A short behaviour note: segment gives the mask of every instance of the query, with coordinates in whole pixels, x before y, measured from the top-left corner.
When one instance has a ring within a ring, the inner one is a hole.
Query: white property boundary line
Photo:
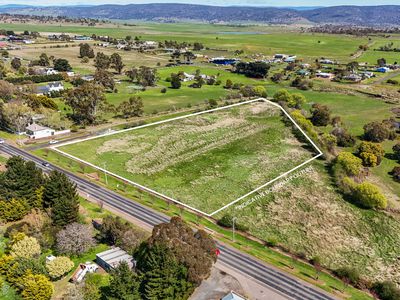
[[[79,140],[76,140],[52,146],[49,148],[67,157],[83,163],[100,171],[122,180],[132,185],[159,197],[176,203],[189,209],[210,217],[219,212],[238,202],[262,189],[276,181],[284,177],[323,155],[323,152],[318,147],[307,135],[289,114],[278,104],[263,98],[256,99],[237,103],[230,105],[186,115],[173,118],[152,123],[130,128],[112,132]],[[122,133],[147,127],[161,124],[183,119],[208,113],[226,109],[242,105],[261,101],[268,103],[278,108],[292,121],[295,126],[306,138],[317,151],[317,155],[286,172],[255,189],[240,197],[219,209],[209,214],[188,205],[170,197],[160,193],[147,187],[123,177],[91,163],[74,156],[63,151],[57,148],[73,144],[84,142],[90,140]]]

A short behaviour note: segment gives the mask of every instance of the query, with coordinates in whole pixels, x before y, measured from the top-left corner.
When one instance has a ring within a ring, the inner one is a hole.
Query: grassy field
[[[220,217],[225,213],[229,213],[237,217],[238,224],[245,224],[252,234],[265,240],[272,240],[283,245],[295,253],[303,253],[310,258],[318,255],[324,264],[333,269],[340,267],[347,266],[356,268],[363,276],[372,280],[392,280],[397,283],[400,279],[400,267],[397,250],[400,245],[400,221],[383,213],[361,209],[345,201],[330,185],[329,180],[322,162],[315,162],[313,166],[313,171],[290,181],[254,203],[244,208],[239,205],[235,207],[228,208],[227,212],[222,212],[216,217]]]
[[[280,109],[266,103],[252,103],[220,111],[144,128],[61,147],[60,150],[100,166],[106,165],[108,170],[180,201],[204,212],[211,213],[283,173],[291,169],[312,156],[294,137],[290,129],[281,120]]]
[[[191,42],[201,42],[207,47],[231,52],[242,48],[246,54],[259,53],[270,55],[277,53],[284,53],[293,54],[310,61],[316,58],[325,57],[346,61],[350,60],[351,54],[355,52],[360,44],[366,44],[369,40],[364,37],[360,38],[340,35],[312,34],[295,32],[279,27],[257,26],[243,27],[201,24],[162,24],[142,23],[137,26],[126,27],[121,25],[118,29],[115,25],[107,25],[99,27],[36,25],[29,25],[29,30],[35,30],[41,32],[47,32],[85,34],[110,35],[114,37],[123,38],[129,35],[157,41],[172,40]],[[20,31],[27,29],[25,24],[2,24],[1,29]]]
[[[232,73],[223,69],[207,66],[180,66],[182,67],[158,68],[159,80],[156,87],[149,87],[145,92],[135,90],[135,84],[127,81],[123,81],[116,86],[118,93],[109,93],[106,95],[109,102],[115,105],[117,105],[126,100],[133,95],[139,95],[143,100],[145,113],[150,113],[178,109],[201,104],[210,99],[218,99],[232,92],[222,87],[229,78],[235,83],[259,85],[264,85],[268,82],[264,80],[257,80],[248,78],[242,75]],[[215,76],[221,81],[221,85],[203,85],[202,88],[192,88],[188,86],[194,82],[183,82],[181,89],[174,89],[170,88],[171,84],[165,80],[173,73],[177,73],[183,71],[189,74],[194,74],[198,68],[202,74],[210,76]],[[161,89],[165,87],[167,89],[167,93],[161,93]]]

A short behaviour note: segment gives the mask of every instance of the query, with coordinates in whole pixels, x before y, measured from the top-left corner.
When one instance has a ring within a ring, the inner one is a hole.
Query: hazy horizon
[[[293,0],[269,1],[259,0],[202,0],[204,1],[198,0],[193,1],[189,0],[157,0],[153,1],[143,0],[116,0],[112,1],[108,0],[70,0],[66,5],[65,1],[57,0],[43,0],[39,1],[35,0],[20,0],[8,1],[0,0],[0,5],[11,5],[16,4],[38,6],[62,6],[85,5],[117,4],[123,5],[130,4],[161,3],[177,3],[210,5],[223,6],[252,6],[275,7],[304,7],[315,6],[319,7],[324,6],[353,5],[361,6],[388,5],[394,5],[398,4],[398,1],[388,0],[364,0],[362,5],[360,5],[359,0],[327,0],[323,3],[319,0],[305,0],[301,1]]]

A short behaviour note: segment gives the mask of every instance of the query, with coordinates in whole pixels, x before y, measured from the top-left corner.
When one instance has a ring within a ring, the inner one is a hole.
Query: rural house
[[[35,123],[31,124],[26,127],[26,135],[27,135],[32,139],[37,139],[49,137],[54,135],[55,134],[55,130],[50,128],[39,125]]]

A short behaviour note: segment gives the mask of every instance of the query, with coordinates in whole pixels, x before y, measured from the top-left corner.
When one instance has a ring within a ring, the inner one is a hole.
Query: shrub
[[[393,154],[395,159],[400,161],[400,143],[397,143],[397,144],[393,146],[392,151],[393,149]]]
[[[168,90],[164,87],[165,88],[162,88],[160,92],[162,93],[166,93],[167,91]]]
[[[395,166],[397,167],[394,167],[391,173],[391,174],[396,181],[400,182],[400,166]]]
[[[349,152],[342,152],[337,156],[336,161],[336,165],[340,166],[345,171],[346,175],[351,176],[357,176],[360,174],[362,167],[362,160],[351,153]]]
[[[360,278],[359,272],[356,269],[347,267],[343,267],[338,269],[333,272],[341,279],[348,282],[353,284],[357,284],[359,282]]]
[[[330,120],[330,111],[328,107],[324,105],[319,104],[315,103],[317,104],[313,104],[311,111],[312,116],[311,117],[311,122],[316,126],[326,126],[329,124]]]
[[[57,257],[53,260],[46,263],[46,267],[48,271],[48,273],[52,279],[57,279],[61,278],[64,274],[68,273],[74,266],[74,264],[69,258],[64,256],[59,256],[61,257]]]
[[[291,97],[290,93],[285,89],[280,89],[274,94],[273,99],[276,102],[284,102],[286,103],[290,101]]]
[[[348,133],[346,129],[338,127],[337,127],[330,133],[336,136],[337,140],[337,145],[341,147],[351,147],[355,145],[356,141],[355,137],[349,133]]]
[[[382,142],[387,139],[393,139],[395,135],[394,130],[389,122],[372,122],[367,124],[363,126],[364,132],[364,139],[368,141],[377,142]]]
[[[217,224],[224,227],[228,228],[232,228],[233,226],[233,218],[231,215],[227,214],[225,214],[221,219],[217,221]],[[235,228],[238,230],[243,231],[247,231],[248,229],[248,227],[244,225],[239,223],[235,221]]]
[[[363,161],[364,166],[373,167],[380,164],[385,153],[385,152],[381,145],[376,143],[368,142],[363,141],[358,147],[357,149],[357,153],[358,155]]]
[[[383,282],[375,283],[372,288],[379,297],[382,300],[399,300],[400,298],[400,290],[394,283],[387,281]]]
[[[383,194],[380,191],[378,187],[370,183],[366,182],[360,184],[355,186],[353,195],[358,204],[366,208],[379,208],[383,209],[386,208],[387,204],[387,200]]]
[[[12,199],[10,200],[0,200],[0,219],[1,219],[7,222],[16,221],[22,219],[29,209],[29,207],[25,200],[22,200]]]
[[[26,235],[23,239],[15,243],[11,246],[11,252],[10,250],[11,255],[15,257],[30,258],[34,257],[39,256],[41,252],[41,249],[40,245],[36,239],[32,237],[28,237]]]

